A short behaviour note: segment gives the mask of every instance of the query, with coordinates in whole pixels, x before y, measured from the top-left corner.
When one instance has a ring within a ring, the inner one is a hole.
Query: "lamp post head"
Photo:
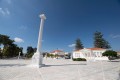
[[[42,19],[46,19],[46,16],[43,14],[42,14],[38,16]]]

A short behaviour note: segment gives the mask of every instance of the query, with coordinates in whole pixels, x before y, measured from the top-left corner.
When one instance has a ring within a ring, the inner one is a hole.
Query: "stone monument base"
[[[38,52],[34,53],[34,55],[32,57],[32,62],[30,66],[39,68],[45,66],[45,64],[42,64],[42,60],[43,56],[39,54],[41,53],[39,52]]]

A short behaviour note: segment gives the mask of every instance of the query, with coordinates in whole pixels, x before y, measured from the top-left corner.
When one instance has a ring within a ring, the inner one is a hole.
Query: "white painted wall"
[[[96,57],[102,57],[102,53],[103,53],[107,50],[92,50],[92,52],[95,56]]]
[[[108,60],[108,57],[104,57],[103,58],[102,53],[106,51],[107,50],[95,50],[85,49],[81,49],[83,50],[75,51],[74,51],[72,55],[74,59],[75,58],[84,58],[89,59],[102,60]]]

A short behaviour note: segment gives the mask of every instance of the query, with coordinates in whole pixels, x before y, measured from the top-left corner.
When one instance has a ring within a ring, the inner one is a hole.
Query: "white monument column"
[[[43,66],[42,62],[43,56],[41,52],[41,48],[42,40],[42,35],[44,23],[44,21],[46,18],[44,14],[42,14],[39,16],[41,19],[40,27],[38,39],[37,49],[36,54],[35,52],[32,58],[32,64],[34,67],[38,67],[39,68]]]

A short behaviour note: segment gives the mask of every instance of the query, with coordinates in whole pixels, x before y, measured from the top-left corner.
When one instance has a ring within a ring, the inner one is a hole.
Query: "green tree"
[[[51,58],[54,58],[54,54],[50,54]]]
[[[117,57],[117,52],[112,50],[108,50],[106,51],[101,55],[103,56],[107,56],[109,59],[110,61],[113,57]]]
[[[13,44],[12,45],[6,46],[4,46],[3,51],[3,56],[6,57],[14,57],[18,56],[18,55],[20,51],[19,47],[17,45]]]
[[[49,53],[48,52],[47,57],[50,57],[52,55]]]
[[[84,47],[80,39],[78,37],[77,41],[76,39],[75,50],[83,49]]]
[[[19,48],[20,52],[20,56],[23,56],[23,47],[21,47]]]
[[[103,34],[101,32],[97,32],[97,30],[94,34],[94,47],[98,48],[102,48],[107,49],[111,48],[111,47],[108,41],[107,41],[103,38]]]
[[[13,44],[14,40],[11,40],[9,36],[5,35],[1,35],[0,33],[0,45],[3,44],[4,46],[8,46],[12,44]]]
[[[13,57],[18,55],[19,53],[19,48],[15,43],[14,45],[14,40],[11,40],[9,36],[5,35],[1,35],[0,33],[0,46],[3,45],[2,56],[7,57]]]
[[[34,52],[34,54],[37,50],[37,48],[33,48]]]
[[[28,46],[27,48],[27,52],[26,56],[29,58],[31,58],[33,56],[34,52],[34,48],[31,47],[33,46]]]
[[[2,50],[0,47],[0,58],[2,58],[3,57]]]
[[[27,49],[27,53],[29,54],[30,53],[34,53],[34,48],[33,50],[32,46],[28,46]]]

